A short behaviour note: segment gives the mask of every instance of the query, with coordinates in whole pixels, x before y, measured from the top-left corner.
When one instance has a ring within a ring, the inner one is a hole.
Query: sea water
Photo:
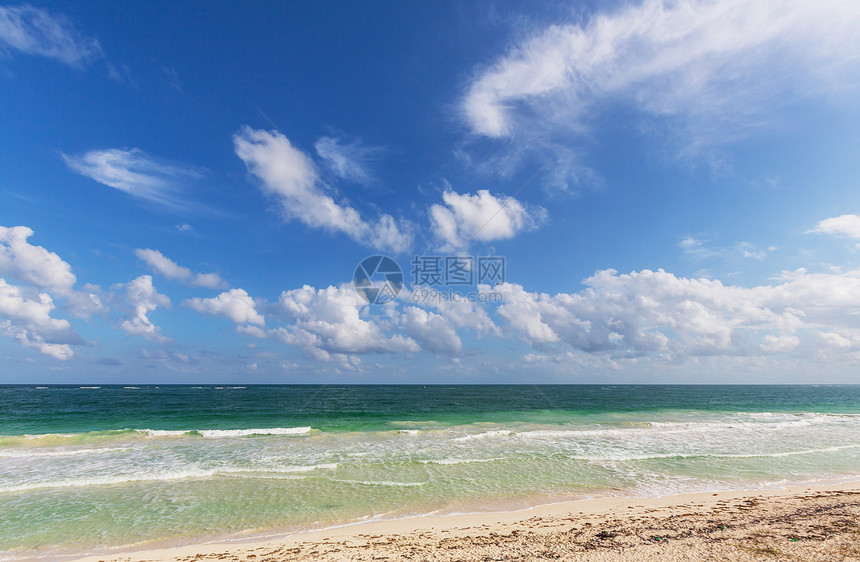
[[[508,386],[139,386],[0,386],[0,558],[51,558],[221,540],[238,540],[354,522],[422,514],[501,510],[578,498],[613,495],[653,496],[695,491],[760,488],[860,479],[860,386],[618,386],[606,385]]]

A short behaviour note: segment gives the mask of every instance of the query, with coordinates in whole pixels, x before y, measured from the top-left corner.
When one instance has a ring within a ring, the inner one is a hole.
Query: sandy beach
[[[84,557],[81,562],[107,561],[126,562],[181,560],[232,560],[250,562],[290,560],[572,560],[595,561],[655,560],[860,560],[860,481],[845,484],[781,489],[688,494],[653,498],[603,498],[551,504],[520,511],[420,517],[374,522],[309,532],[256,543],[213,543],[111,556]]]

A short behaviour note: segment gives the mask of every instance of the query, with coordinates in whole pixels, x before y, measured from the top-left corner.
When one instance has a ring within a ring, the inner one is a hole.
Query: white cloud
[[[49,291],[66,300],[66,306],[76,317],[87,318],[95,314],[105,312],[106,308],[100,297],[98,287],[86,284],[83,291],[75,291],[73,287],[77,280],[71,269],[70,265],[54,253],[41,246],[33,246],[26,240],[34,234],[31,228],[23,226],[15,227],[0,227],[0,275],[4,275],[20,280],[32,287]]]
[[[83,291],[75,291],[66,296],[66,306],[75,317],[86,319],[96,315],[103,315],[109,313],[109,307],[103,300],[100,287],[85,283]]]
[[[704,246],[706,241],[687,236],[679,242],[679,246],[684,254],[700,257],[711,257],[718,254]]]
[[[7,275],[45,289],[64,295],[70,294],[73,286],[76,282],[76,278],[71,270],[71,266],[54,253],[49,251],[43,247],[30,245],[27,240],[34,232],[29,228],[24,226],[10,227],[0,227],[0,274]]]
[[[784,273],[777,284],[747,288],[726,285],[714,280],[680,278],[664,271],[643,271],[620,275],[612,270],[601,271],[584,281],[587,288],[577,293],[551,295],[527,292],[520,285],[504,284],[495,287],[505,297],[498,311],[517,335],[541,349],[564,344],[580,351],[629,355],[657,355],[668,359],[701,355],[740,356],[793,351],[810,354],[815,347],[809,336],[813,332],[823,331],[860,336],[860,270],[834,274],[813,274],[802,269]]]
[[[794,350],[799,345],[800,341],[798,337],[791,335],[786,336],[766,335],[761,346],[762,350],[767,353],[782,353]]]
[[[282,292],[277,303],[269,304],[256,303],[243,289],[235,289],[207,299],[197,298],[185,300],[182,304],[202,313],[227,317],[235,323],[237,331],[262,339],[270,338],[300,348],[320,361],[337,361],[347,368],[355,368],[359,363],[358,355],[373,353],[415,353],[425,349],[438,354],[459,355],[462,351],[462,343],[455,329],[459,327],[474,329],[480,334],[498,331],[484,310],[473,302],[433,303],[440,312],[430,312],[415,306],[409,306],[400,311],[392,301],[375,315],[366,315],[367,305],[351,285],[318,289],[306,285],[301,288]],[[279,320],[286,324],[266,330],[264,315],[258,311],[262,306],[275,324]]]
[[[0,278],[0,319],[0,332],[16,339],[24,346],[35,348],[43,353],[62,360],[70,358],[73,352],[68,342],[80,343],[78,336],[73,332],[68,321],[51,317],[51,313],[55,307],[51,297],[45,293],[38,294],[35,300],[26,298],[24,289],[7,283],[5,279]]]
[[[644,0],[578,23],[551,25],[529,36],[484,70],[469,85],[460,106],[465,120],[475,134],[494,138],[510,137],[530,144],[539,139],[568,138],[586,130],[590,119],[608,105],[617,104],[636,107],[644,117],[679,118],[670,128],[684,130],[683,151],[694,152],[705,146],[730,142],[769,122],[766,114],[777,104],[809,96],[841,95],[856,90],[859,65],[855,54],[860,48],[860,4],[852,0],[753,2],[745,0]],[[559,147],[567,144],[556,140]]]
[[[7,283],[5,279],[0,278],[0,314],[8,318],[24,323],[28,329],[44,332],[61,332],[69,329],[70,325],[67,320],[51,318],[50,313],[55,307],[50,296],[45,293],[40,293],[37,300],[29,300],[24,297],[24,289]]]
[[[429,209],[434,235],[448,247],[456,249],[466,248],[472,241],[486,242],[511,238],[521,231],[534,228],[546,218],[546,211],[540,207],[529,209],[521,202],[510,196],[494,196],[487,190],[479,190],[476,195],[460,194],[449,190],[443,193],[443,200],[446,206],[435,204]]]
[[[775,246],[769,246],[766,248],[760,248],[753,244],[748,242],[740,242],[730,247],[711,246],[709,240],[703,240],[688,236],[682,239],[678,245],[681,249],[684,255],[701,260],[718,258],[725,259],[730,259],[740,257],[747,259],[755,259],[761,261],[766,260],[769,254],[779,249]]]
[[[850,349],[857,345],[857,335],[853,338],[855,341],[835,332],[818,332],[817,334],[820,343],[823,347],[843,351]]]
[[[0,50],[4,47],[22,52],[26,54],[48,57],[74,67],[81,67],[93,60],[104,57],[97,39],[83,36],[68,19],[60,15],[53,15],[44,10],[27,5],[14,7],[0,6]]]
[[[372,183],[374,178],[368,167],[371,162],[378,159],[385,151],[384,147],[368,146],[363,144],[360,140],[356,139],[346,143],[341,138],[324,136],[315,141],[315,150],[330,171],[339,177],[363,185],[368,185]]]
[[[44,354],[63,361],[71,358],[75,354],[70,345],[66,344],[46,342],[43,336],[16,326],[9,321],[0,321],[0,333],[18,340],[20,344],[26,347],[33,348]]]
[[[136,148],[130,149],[115,149],[93,150],[79,156],[61,155],[69,168],[104,185],[117,189],[136,197],[174,208],[183,208],[188,205],[181,200],[179,193],[186,181],[201,179],[202,173],[195,169],[157,160]]]
[[[860,215],[852,214],[846,214],[836,217],[832,217],[821,221],[817,224],[815,229],[808,231],[810,233],[820,233],[836,235],[851,238],[860,239]]]
[[[122,293],[129,310],[120,323],[120,328],[129,334],[142,336],[149,340],[164,343],[171,340],[162,335],[159,327],[155,326],[148,317],[149,313],[155,311],[159,306],[170,309],[171,303],[166,295],[158,293],[152,283],[152,277],[148,275],[142,275],[127,283],[114,285],[112,289]]]
[[[411,293],[405,290],[400,292],[400,301],[414,303],[423,308],[433,308],[449,323],[454,327],[473,330],[480,336],[490,334],[501,335],[498,329],[488,314],[486,310],[479,302],[488,302],[491,291],[491,287],[484,285],[478,285],[478,290],[471,299],[467,296],[458,294],[456,298],[448,295],[442,296],[440,292],[415,287]]]
[[[443,316],[413,306],[405,308],[398,319],[398,325],[402,327],[410,337],[418,341],[422,347],[432,352],[449,355],[459,355],[462,350],[462,343],[456,331]]]
[[[318,290],[306,285],[301,288],[283,292],[275,308],[280,315],[293,322],[292,326],[275,330],[273,335],[283,342],[300,347],[319,359],[328,360],[337,355],[376,353],[417,352],[421,349],[416,342],[400,335],[387,336],[376,322],[362,319],[359,312],[367,304],[358,295],[352,286],[335,287],[331,286]]]
[[[263,326],[265,322],[264,317],[257,312],[255,302],[244,289],[232,289],[213,298],[194,298],[186,300],[183,304],[202,313],[225,316],[230,319],[238,325],[246,324]],[[260,334],[253,330],[252,334]]]
[[[188,268],[180,266],[165,256],[159,251],[150,249],[136,249],[135,253],[138,258],[145,262],[156,271],[169,279],[178,280],[186,283],[191,286],[215,289],[224,287],[226,284],[216,273],[194,273]]]
[[[278,198],[288,220],[296,219],[311,227],[344,233],[359,242],[379,249],[400,252],[406,251],[412,242],[407,226],[398,223],[389,215],[382,215],[377,222],[368,222],[362,219],[358,211],[349,206],[336,203],[333,198],[324,191],[326,187],[321,181],[315,165],[309,156],[293,146],[285,136],[275,130],[270,132],[243,127],[234,137],[235,153],[242,159],[249,171],[260,179],[263,192]]]

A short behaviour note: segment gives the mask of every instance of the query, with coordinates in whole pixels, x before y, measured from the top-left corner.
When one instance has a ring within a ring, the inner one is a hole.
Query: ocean
[[[355,522],[428,514],[507,510],[572,499],[618,495],[655,496],[696,491],[769,488],[798,484],[860,480],[860,386],[661,386],[657,385],[351,386],[74,386],[0,386],[0,559],[53,559],[219,540],[245,540]]]

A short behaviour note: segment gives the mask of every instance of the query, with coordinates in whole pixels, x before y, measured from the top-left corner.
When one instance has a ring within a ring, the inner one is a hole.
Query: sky
[[[672,0],[560,2],[320,2],[42,2],[0,5],[0,383],[857,383],[860,366],[860,6],[856,0]]]

